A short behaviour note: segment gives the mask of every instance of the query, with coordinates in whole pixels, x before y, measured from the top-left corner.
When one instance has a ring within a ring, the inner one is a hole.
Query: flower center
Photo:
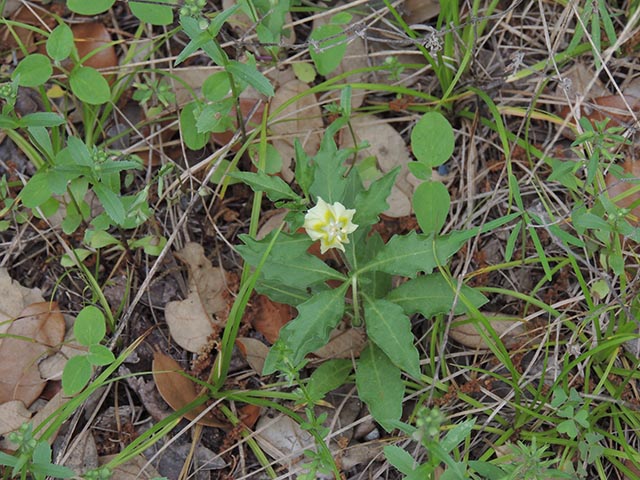
[[[339,238],[342,232],[342,222],[335,219],[331,219],[328,224],[323,228],[328,235],[329,241],[333,241],[337,236]]]

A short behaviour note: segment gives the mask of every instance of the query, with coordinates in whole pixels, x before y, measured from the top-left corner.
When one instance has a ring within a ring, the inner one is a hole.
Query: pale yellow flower
[[[348,235],[356,230],[358,226],[352,223],[352,219],[355,212],[355,209],[346,209],[341,203],[336,202],[331,205],[325,202],[322,198],[318,197],[317,205],[309,210],[305,216],[304,227],[311,240],[321,240],[321,253],[325,253],[329,248],[337,248],[345,252],[343,244],[349,243]]]

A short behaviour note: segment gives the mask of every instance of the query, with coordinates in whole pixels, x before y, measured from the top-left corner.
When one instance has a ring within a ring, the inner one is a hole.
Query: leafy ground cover
[[[292,0],[78,1],[29,2],[1,1],[0,134],[0,462],[3,478],[171,479],[248,478],[346,478],[473,479],[638,478],[640,467],[638,448],[638,255],[640,204],[635,136],[640,94],[637,78],[639,2],[361,1],[325,4]]]

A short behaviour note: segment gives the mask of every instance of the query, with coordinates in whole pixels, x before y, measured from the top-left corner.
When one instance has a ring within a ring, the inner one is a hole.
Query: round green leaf
[[[192,150],[199,150],[205,146],[209,138],[210,134],[206,132],[201,134],[196,127],[196,118],[195,114],[199,109],[198,103],[194,101],[184,106],[180,114],[180,125],[182,137],[186,146]]]
[[[439,166],[448,160],[453,153],[455,142],[453,130],[449,122],[444,116],[437,112],[428,112],[419,120],[413,129],[411,135],[411,144],[414,155],[420,161],[432,167]]]
[[[79,355],[69,359],[65,365],[62,377],[62,386],[65,395],[70,396],[74,395],[82,390],[90,380],[92,372],[92,367],[85,355]]]
[[[158,5],[158,3],[166,3],[171,4],[176,2],[169,0],[156,0],[155,4],[150,4],[132,1],[128,3],[132,13],[143,22],[159,26],[171,24],[173,21],[173,9],[169,6]]]
[[[223,99],[229,94],[230,90],[229,73],[222,71],[210,75],[204,82],[202,86],[202,92],[205,98],[210,101],[218,101]]]
[[[74,46],[73,34],[69,26],[64,23],[62,23],[53,30],[49,36],[46,43],[46,50],[49,56],[54,60],[61,61],[70,56]]]
[[[107,11],[115,2],[115,0],[68,0],[67,5],[71,11],[82,15],[96,15]]]
[[[105,318],[103,313],[97,308],[93,306],[87,306],[81,310],[76,319],[74,325],[74,334],[78,342],[83,345],[88,346],[99,343],[104,337],[106,333]]]
[[[413,207],[416,215],[417,221],[424,233],[438,233],[442,228],[445,222],[450,206],[450,197],[447,189],[441,182],[429,181],[420,184],[413,194]]]
[[[109,101],[111,96],[110,88],[108,83],[98,71],[90,67],[80,66],[73,70],[70,77],[70,86],[73,93],[83,102],[93,105],[99,105]]]
[[[53,70],[50,59],[44,55],[35,53],[27,56],[20,62],[12,74],[11,78],[14,80],[19,77],[17,81],[18,85],[25,87],[34,87],[42,85],[49,79],[53,72]]]
[[[114,362],[115,360],[114,354],[108,348],[104,346],[99,344],[89,346],[89,352],[87,356],[88,361],[93,365],[102,366],[110,364]]]

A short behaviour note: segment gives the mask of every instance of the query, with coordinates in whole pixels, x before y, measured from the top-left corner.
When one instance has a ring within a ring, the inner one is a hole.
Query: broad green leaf
[[[414,337],[411,331],[411,323],[409,317],[404,314],[400,306],[386,300],[366,298],[364,307],[366,328],[369,339],[382,349],[395,365],[399,367],[416,379],[420,378],[419,354],[414,345]]]
[[[85,66],[78,66],[71,72],[69,80],[72,92],[83,102],[92,105],[100,105],[109,101],[111,97],[111,91],[108,83],[102,75],[98,71],[93,68]]]
[[[295,160],[295,179],[305,195],[309,195],[309,190],[314,178],[315,164],[311,162],[311,160],[304,150],[298,138],[295,138],[294,142]]]
[[[414,457],[405,450],[395,445],[386,445],[383,450],[385,456],[391,465],[392,465],[404,475],[408,475],[413,472],[418,463]]]
[[[311,239],[305,235],[297,234],[291,235],[281,233],[262,269],[262,282],[283,287],[289,286],[295,289],[307,287],[317,283],[332,279],[344,280],[345,277],[318,258],[308,253],[307,250],[312,243]],[[241,240],[246,244],[237,246],[238,252],[250,266],[257,266],[265,252],[271,240],[271,235],[259,241],[253,239],[247,235],[240,235]]]
[[[361,271],[377,270],[396,275],[415,277],[418,272],[430,273],[439,265],[443,265],[449,257],[459,250],[463,242],[457,238],[444,236],[436,238],[432,235],[419,235],[414,232],[404,235],[395,235],[391,239],[372,261],[361,267]]]
[[[98,344],[94,344],[89,347],[89,352],[87,356],[88,361],[93,365],[100,366],[109,365],[115,361],[115,357],[113,353],[106,347],[102,345]]]
[[[213,74],[208,77],[205,80],[202,86],[202,93],[206,99],[213,102],[215,101],[219,101],[228,96],[231,90],[229,79],[229,73],[222,71]]]
[[[449,193],[445,185],[437,181],[427,181],[420,184],[416,189],[414,193],[412,202],[418,223],[425,234],[433,233],[438,234],[443,227],[450,208],[450,198]]]
[[[63,267],[77,267],[79,262],[81,263],[93,253],[92,251],[82,248],[77,248],[72,250],[71,254],[64,254],[61,258],[60,262]]]
[[[368,189],[357,194],[355,204],[356,211],[354,217],[353,222],[361,228],[377,223],[379,214],[383,212],[389,208],[387,201],[396,178],[401,168],[397,167],[386,174],[371,184]]]
[[[0,114],[0,128],[5,129],[14,129],[20,126],[20,122],[17,120],[6,115],[2,114]]]
[[[347,186],[347,180],[344,175],[347,169],[345,165],[345,161],[352,153],[348,150],[342,149],[338,151],[334,138],[334,134],[346,123],[344,119],[340,119],[333,122],[327,129],[323,137],[319,151],[313,159],[315,171],[313,182],[308,191],[316,198],[321,197],[326,203],[342,202],[348,209],[351,206],[345,204],[344,196]]]
[[[173,21],[173,8],[170,6],[164,6],[160,3],[173,4],[177,3],[173,0],[155,0],[154,4],[145,3],[133,1],[129,1],[129,7],[134,15],[143,22],[153,25],[170,25]]]
[[[340,64],[345,54],[347,46],[347,37],[344,33],[344,24],[348,23],[351,19],[351,14],[344,15],[345,11],[341,14],[335,15],[329,24],[322,25],[312,31],[310,37],[311,45],[309,48],[309,52],[319,74],[326,75],[335,70]]]
[[[198,103],[194,101],[185,105],[180,113],[180,129],[182,138],[187,147],[192,150],[200,150],[206,145],[209,139],[209,133],[200,133],[196,126],[196,120],[195,113],[199,108]]]
[[[374,344],[370,343],[363,351],[357,363],[356,380],[358,395],[367,405],[374,419],[388,432],[393,429],[391,422],[399,420],[402,414],[402,404],[405,387],[401,377],[401,370],[392,363],[385,353]]]
[[[79,392],[86,386],[90,379],[92,374],[92,367],[85,355],[79,355],[70,358],[65,365],[62,376],[62,386],[65,395],[70,396],[77,394]]]
[[[29,55],[22,59],[11,75],[12,80],[18,78],[17,82],[19,86],[26,87],[36,87],[44,84],[51,77],[53,70],[50,59],[46,56],[42,54],[35,53]]]
[[[51,192],[47,172],[42,172],[42,171],[35,174],[28,182],[22,190],[20,195],[21,195],[23,205],[29,208],[35,208],[47,201],[51,196]]]
[[[271,201],[276,201],[284,199],[296,200],[300,198],[283,179],[277,176],[271,176],[259,171],[255,173],[249,172],[231,172],[228,176],[242,181],[251,187],[255,191],[263,191]]]
[[[272,85],[266,77],[253,66],[233,60],[231,60],[225,67],[228,72],[236,78],[248,84],[264,95],[270,97],[272,97],[275,93]]]
[[[205,105],[194,114],[196,118],[196,127],[198,132],[205,133],[211,132],[216,133],[223,132],[231,129],[233,124],[230,113],[234,105],[234,100],[231,98],[227,98],[220,101],[215,102],[211,104]]]
[[[239,171],[236,165],[232,165],[230,161],[225,159],[221,159],[217,161],[217,167],[214,173],[210,178],[210,182],[216,184],[226,181],[226,185],[231,185],[241,183],[240,180],[232,179],[228,174],[233,172],[237,172]]]
[[[96,15],[107,11],[115,2],[115,0],[68,0],[67,5],[71,11],[82,15]]]
[[[93,184],[93,191],[97,196],[109,217],[117,224],[120,225],[124,222],[126,214],[121,197],[100,183]]]
[[[51,112],[37,112],[25,115],[21,119],[20,123],[26,127],[51,127],[61,125],[65,123],[65,119],[59,115],[55,113]]]
[[[343,385],[352,369],[352,361],[347,359],[332,359],[324,363],[315,369],[308,381],[307,388],[310,397],[316,402],[322,399],[329,392]]]
[[[74,41],[73,34],[69,26],[65,23],[61,23],[50,34],[46,42],[46,50],[48,55],[53,59],[57,61],[61,61],[69,57],[74,47]]]
[[[61,165],[75,165],[93,167],[94,163],[91,157],[91,155],[85,143],[77,137],[72,136],[67,139],[67,147],[60,151],[56,157],[56,164]]]
[[[434,111],[425,113],[421,119],[415,125],[411,133],[411,144],[412,150],[416,158],[420,161],[431,167],[435,167],[444,163],[449,159],[453,152],[455,144],[454,132],[448,120],[440,113]]]
[[[284,344],[292,352],[290,360],[294,365],[302,361],[307,354],[323,346],[328,342],[331,331],[335,328],[342,318],[344,313],[344,297],[347,287],[346,283],[338,288],[325,291],[315,295],[305,302],[297,306],[298,316],[281,328],[278,341]],[[263,374],[273,373],[278,367],[277,348],[273,347],[266,359]]]
[[[304,302],[309,299],[310,295],[307,291],[299,288],[294,288],[290,286],[283,286],[275,282],[265,282],[264,279],[260,279],[256,284],[255,289],[260,294],[265,295],[275,302],[296,306]]]
[[[426,318],[430,318],[436,315],[451,312],[455,298],[455,292],[439,272],[428,275],[419,276],[404,283],[389,293],[386,299],[400,306],[406,315],[412,315],[419,312]],[[460,290],[460,295],[477,308],[487,303],[488,299],[478,291],[464,284]],[[468,310],[462,301],[458,300],[454,311],[455,315],[464,313]]]
[[[86,306],[77,315],[74,325],[74,334],[77,341],[82,345],[89,346],[101,342],[106,334],[106,327],[104,314],[97,308],[93,306]]]

